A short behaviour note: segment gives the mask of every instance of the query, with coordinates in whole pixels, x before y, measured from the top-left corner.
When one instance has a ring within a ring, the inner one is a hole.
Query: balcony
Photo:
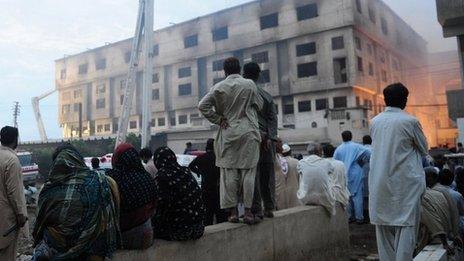
[[[437,6],[437,10],[438,20],[443,28],[443,32],[445,37],[451,37],[464,34],[464,0],[436,0]]]

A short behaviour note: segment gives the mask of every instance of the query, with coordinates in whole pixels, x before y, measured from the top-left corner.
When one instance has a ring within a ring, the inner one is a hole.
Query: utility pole
[[[14,102],[13,113],[13,124],[15,128],[18,128],[18,118],[20,114],[20,107],[19,102]]]
[[[148,147],[151,139],[151,125],[152,111],[151,107],[152,95],[152,86],[153,64],[153,33],[154,13],[154,0],[145,0],[144,19],[144,66],[143,74],[142,105],[142,117],[141,148]]]

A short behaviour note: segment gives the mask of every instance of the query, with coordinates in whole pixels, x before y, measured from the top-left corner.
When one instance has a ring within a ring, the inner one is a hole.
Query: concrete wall
[[[215,260],[227,261],[232,260],[346,260],[349,248],[349,235],[347,219],[341,208],[337,208],[337,215],[330,219],[323,207],[304,206],[277,212],[274,219],[267,219],[255,226],[249,226],[242,224],[225,223],[207,227],[204,236],[197,241],[185,242],[169,242],[158,240],[152,248],[144,251],[121,251],[115,254],[113,261],[129,260],[200,260],[204,261]]]

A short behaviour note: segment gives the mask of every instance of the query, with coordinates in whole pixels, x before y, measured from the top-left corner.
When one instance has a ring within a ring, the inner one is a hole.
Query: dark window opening
[[[356,7],[358,12],[361,13],[362,13],[362,9],[361,0],[356,0]]]
[[[66,79],[66,69],[62,69],[60,72],[60,79],[62,80]]]
[[[357,64],[358,70],[359,72],[363,72],[364,70],[363,63],[363,59],[361,57],[357,57]]]
[[[155,89],[153,90],[152,91],[152,100],[159,100],[160,98],[160,94],[159,89]]]
[[[159,118],[157,119],[158,123],[159,128],[160,127],[165,126],[166,122],[165,124],[165,118]]]
[[[223,59],[219,60],[213,61],[213,71],[222,71],[223,69],[224,60]]]
[[[298,104],[298,111],[301,112],[307,112],[311,111],[311,101],[309,100],[305,101],[299,101]]]
[[[79,64],[78,70],[78,74],[86,74],[88,71],[88,64],[81,64],[80,66]]]
[[[259,64],[262,63],[268,63],[269,61],[269,56],[267,51],[263,52],[252,54],[252,61]]]
[[[362,46],[361,39],[359,37],[355,37],[355,43],[356,47],[358,50],[362,50]]]
[[[191,75],[191,67],[186,67],[178,69],[178,78],[183,78],[190,77]]]
[[[179,124],[187,124],[188,122],[188,116],[186,115],[180,115],[179,118]]]
[[[297,8],[297,15],[298,21],[300,21],[309,19],[313,18],[318,17],[318,9],[317,4],[309,4]]]
[[[333,60],[334,74],[334,80],[335,84],[344,83],[348,82],[347,81],[347,73],[346,62],[346,58],[337,58]]]
[[[129,128],[132,129],[137,129],[137,121],[130,121]]]
[[[159,81],[159,74],[158,73],[154,73],[152,76],[152,83],[158,83]]]
[[[347,97],[345,96],[341,96],[343,97],[334,97],[333,100],[334,105],[332,106],[335,108],[347,108]]]
[[[106,67],[106,59],[100,59],[96,61],[96,70],[104,70]]]
[[[131,52],[126,52],[124,56],[125,63],[129,63],[130,61],[131,56]]]
[[[369,6],[368,8],[369,18],[375,25],[376,22],[376,15],[375,11],[372,6]]]
[[[315,54],[316,52],[316,46],[315,42],[310,42],[312,43],[301,44],[296,46],[296,56],[299,57],[307,55]]]
[[[96,109],[104,109],[106,107],[106,103],[104,98],[100,99],[97,99],[96,104]]]
[[[217,41],[224,40],[228,38],[228,27],[226,26],[227,27],[223,27],[213,30],[212,34],[213,40],[213,41]]]
[[[326,110],[328,107],[328,99],[317,99],[316,102],[316,110],[318,111],[322,110]]]
[[[265,83],[269,83],[271,81],[270,78],[270,70],[264,70],[262,71],[261,72],[260,77],[258,81],[258,83],[265,84]]]
[[[192,87],[190,83],[186,84],[182,84],[178,86],[179,97],[180,96],[184,96],[191,95],[192,91]]]
[[[268,28],[277,27],[279,23],[278,17],[278,13],[274,13],[272,14],[260,17],[260,20],[261,30],[268,29]]]
[[[372,76],[374,75],[374,68],[372,63],[370,61],[369,64],[369,75]]]
[[[344,49],[344,37],[342,36],[338,36],[340,37],[336,37],[332,38],[332,50]]]
[[[176,117],[171,117],[170,120],[170,125],[172,126],[176,126]]]
[[[187,48],[193,47],[198,45],[198,35],[190,35],[192,36],[185,37],[184,40],[184,47]]]
[[[384,70],[382,70],[381,73],[382,77],[382,81],[385,82],[387,82],[387,72]]]
[[[315,76],[318,74],[317,71],[317,62],[311,62],[309,63],[299,64],[298,67],[298,78],[301,78]]]
[[[389,31],[388,30],[388,24],[385,18],[382,17],[381,20],[381,27],[383,34],[388,35]]]
[[[159,54],[159,45],[157,44],[155,44],[152,49],[153,55],[154,56],[158,56]]]
[[[293,96],[286,96],[282,97],[282,106],[283,114],[285,115],[294,114],[294,100]]]

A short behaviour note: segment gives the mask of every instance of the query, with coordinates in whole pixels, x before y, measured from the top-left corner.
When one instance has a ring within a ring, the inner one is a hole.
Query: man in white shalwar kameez
[[[303,205],[319,205],[324,207],[331,216],[335,215],[335,198],[333,192],[333,184],[330,178],[330,173],[333,172],[333,166],[328,160],[321,157],[322,151],[320,145],[313,143],[308,145],[308,149],[309,156],[301,160],[298,164],[297,169],[300,176],[300,183],[297,196]]]
[[[349,203],[350,193],[348,189],[347,172],[344,163],[341,161],[333,159],[335,148],[330,144],[323,147],[324,157],[332,164],[333,168],[333,172],[329,174],[333,184],[333,191],[336,201],[340,203],[345,210]]]
[[[376,225],[377,242],[380,260],[394,260],[398,261],[405,260],[412,260],[417,236],[417,232],[420,219],[420,208],[421,198],[426,188],[422,163],[422,157],[426,155],[428,146],[420,124],[417,119],[403,111],[406,106],[409,92],[403,84],[397,83],[389,86],[383,90],[386,107],[385,111],[374,118],[371,127],[371,135],[373,139],[373,144],[370,164],[369,183],[370,200],[369,205],[370,219],[372,224]]]
[[[203,116],[211,122],[220,126],[215,141],[216,166],[220,168],[220,201],[222,209],[229,209],[231,213],[229,222],[238,222],[238,213],[237,206],[241,197],[245,206],[244,222],[248,224],[254,224],[254,217],[251,211],[257,166],[260,154],[260,148],[261,138],[259,128],[257,111],[262,108],[263,101],[254,82],[244,78],[240,75],[241,67],[237,58],[229,58],[224,61],[225,80],[215,85],[205,97],[200,101],[199,109]]]

